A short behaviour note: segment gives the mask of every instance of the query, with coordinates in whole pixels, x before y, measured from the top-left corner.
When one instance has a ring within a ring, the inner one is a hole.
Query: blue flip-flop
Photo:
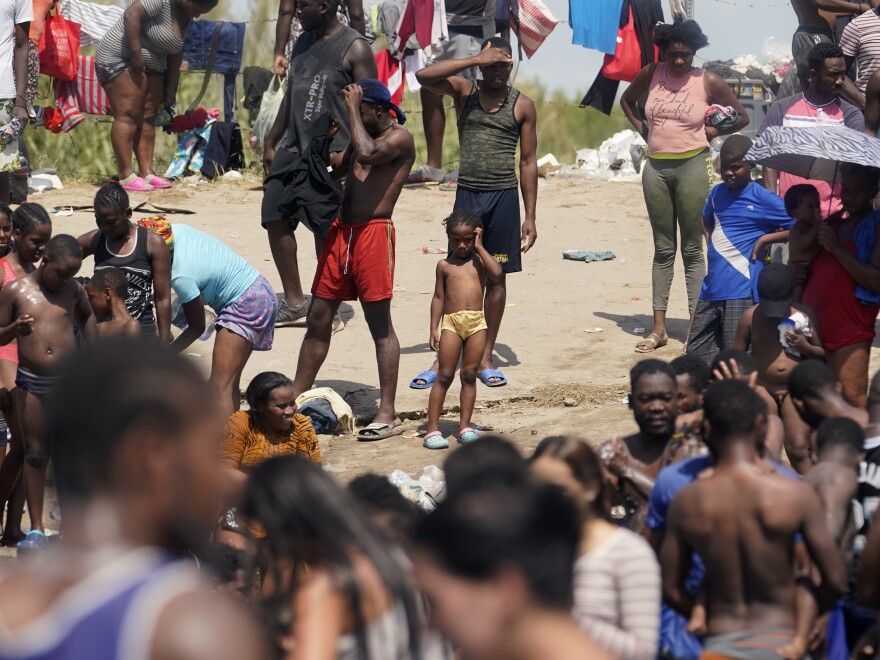
[[[480,372],[479,378],[482,383],[488,387],[500,387],[509,384],[506,378],[500,370],[492,369],[485,369]],[[500,380],[494,382],[490,382],[490,378],[496,378]]]
[[[436,371],[426,370],[417,375],[414,379],[412,379],[409,386],[413,389],[430,389],[435,381],[438,375]],[[422,380],[422,383],[416,382]]]

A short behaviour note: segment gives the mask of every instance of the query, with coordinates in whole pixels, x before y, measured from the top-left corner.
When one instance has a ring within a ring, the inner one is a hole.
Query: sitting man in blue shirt
[[[710,192],[703,214],[703,226],[708,245],[707,254],[708,267],[692,322],[686,351],[710,364],[720,351],[733,345],[740,316],[756,302],[755,284],[762,265],[761,254],[767,245],[788,240],[788,229],[793,223],[781,198],[751,180],[752,164],[743,160],[753,142],[744,135],[733,135],[725,141],[720,153],[722,182]]]

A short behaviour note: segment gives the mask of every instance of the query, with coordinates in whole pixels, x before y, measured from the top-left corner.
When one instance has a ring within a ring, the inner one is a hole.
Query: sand
[[[527,452],[542,438],[554,434],[576,434],[594,443],[635,429],[624,401],[630,367],[644,357],[633,350],[638,337],[650,328],[652,240],[640,184],[619,182],[540,180],[536,245],[524,258],[524,272],[509,276],[507,306],[497,347],[497,363],[510,382],[504,388],[479,387],[475,423],[511,439]],[[424,254],[422,248],[445,247],[445,234],[440,222],[451,210],[455,194],[434,188],[404,190],[394,218],[397,232],[397,263],[392,314],[401,347],[397,409],[406,422],[405,434],[376,443],[359,443],[349,435],[323,438],[325,467],[345,480],[368,470],[387,474],[398,467],[412,473],[431,463],[441,465],[447,452],[425,450],[416,434],[424,429],[428,392],[409,389],[409,379],[430,366],[433,356],[427,347],[430,297],[433,291],[435,263],[442,255]],[[132,198],[196,211],[195,215],[169,215],[172,222],[186,223],[217,236],[243,256],[278,288],[279,281],[259,219],[261,195],[254,181],[183,186]],[[333,387],[349,401],[358,416],[368,421],[378,399],[378,381],[372,341],[358,305],[345,309],[346,328],[332,337],[330,353],[315,385]],[[277,331],[272,352],[254,354],[246,367],[242,386],[259,371],[276,370],[293,376],[304,328],[284,328]],[[679,259],[669,307],[670,343],[652,355],[668,361],[679,355],[687,325],[686,293]],[[91,203],[96,188],[80,185],[31,197],[31,201],[54,207]],[[54,217],[54,233],[78,234],[95,227],[90,212],[76,212],[71,217]],[[316,265],[311,234],[300,228],[300,266],[307,289]],[[589,264],[561,259],[565,249],[614,251],[616,260]],[[195,343],[186,353],[209,373],[212,341]],[[449,415],[441,429],[450,434],[457,430],[457,417]],[[457,406],[458,386],[452,386],[446,405]],[[566,396],[579,402],[574,408],[557,405]],[[84,274],[91,272],[91,259],[84,265]]]

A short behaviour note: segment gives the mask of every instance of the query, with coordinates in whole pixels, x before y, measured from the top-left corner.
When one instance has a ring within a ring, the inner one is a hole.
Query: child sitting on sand
[[[794,469],[801,473],[810,468],[809,447],[809,429],[803,421],[789,395],[788,384],[790,372],[804,359],[824,360],[825,353],[813,311],[805,305],[793,302],[794,278],[791,267],[781,264],[768,264],[758,278],[759,303],[747,311],[740,320],[734,345],[738,349],[746,351],[751,347],[758,374],[756,390],[765,401],[771,414],[776,414],[782,419],[785,429],[785,448]]]
[[[796,303],[801,301],[812,262],[822,249],[818,241],[818,235],[822,222],[819,192],[815,187],[809,184],[798,184],[788,189],[784,199],[786,210],[796,221],[789,233],[789,265],[794,269],[795,285],[793,299]]]
[[[25,457],[24,478],[27,506],[31,521],[31,530],[18,547],[22,550],[39,550],[47,544],[43,522],[43,502],[48,454],[43,432],[45,399],[55,388],[59,364],[76,350],[76,328],[87,342],[93,342],[96,335],[95,319],[83,287],[73,279],[82,265],[82,249],[74,237],[62,234],[54,237],[47,243],[41,264],[36,271],[9,284],[0,291],[0,345],[4,345],[17,338],[19,363],[16,381],[15,410],[24,438]]]
[[[98,335],[101,339],[118,338],[138,338],[142,335],[140,323],[129,314],[125,303],[128,292],[128,281],[124,272],[114,266],[98,269],[85,286],[86,292],[98,323],[97,327]]]
[[[440,261],[436,269],[436,284],[431,306],[430,347],[438,352],[439,365],[437,379],[432,387],[429,401],[427,431],[423,445],[430,449],[443,449],[450,446],[439,430],[439,420],[446,394],[454,378],[456,367],[461,356],[461,380],[459,442],[466,443],[478,439],[477,433],[469,426],[476,399],[476,376],[485,346],[487,327],[483,312],[483,303],[486,279],[497,280],[502,277],[502,268],[482,244],[483,227],[480,217],[469,210],[455,210],[444,222],[452,255]]]

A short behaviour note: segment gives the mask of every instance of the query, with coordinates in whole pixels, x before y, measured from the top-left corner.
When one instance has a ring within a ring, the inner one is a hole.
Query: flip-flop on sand
[[[413,389],[430,389],[437,378],[437,371],[427,370],[420,373],[414,378],[411,381],[409,387]]]
[[[482,383],[488,387],[500,387],[509,384],[506,378],[500,370],[492,369],[484,369],[479,373],[479,378]],[[498,380],[494,382],[489,381],[494,378]]]
[[[392,427],[386,423],[378,423],[374,422],[361,429],[357,436],[358,442],[371,442],[386,439],[403,433],[404,429],[402,424]]]
[[[647,353],[652,352],[668,344],[668,337],[664,339],[653,332],[646,337],[639,341],[634,350],[639,353]]]

